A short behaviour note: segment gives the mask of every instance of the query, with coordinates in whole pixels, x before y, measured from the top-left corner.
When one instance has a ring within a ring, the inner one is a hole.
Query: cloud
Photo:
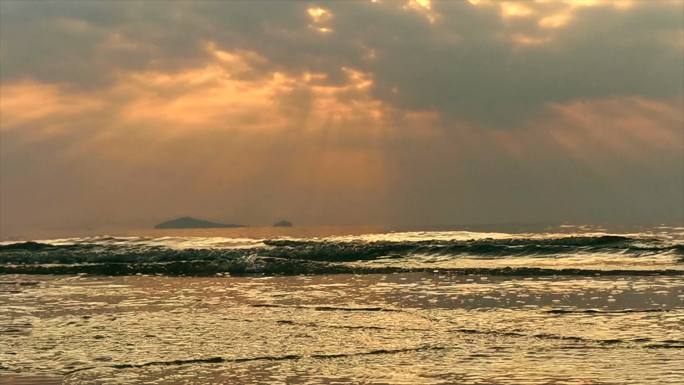
[[[294,47],[299,54],[294,58],[287,52],[271,52],[277,62],[290,64],[296,67],[311,66],[313,71],[328,72],[330,79],[339,79],[334,74],[340,63],[372,74],[376,80],[373,90],[378,97],[401,108],[437,111],[447,118],[495,128],[513,128],[543,110],[547,104],[589,97],[601,98],[621,95],[666,98],[681,96],[681,42],[682,20],[679,3],[640,3],[626,9],[607,3],[584,7],[543,3],[524,3],[536,12],[528,17],[505,17],[495,5],[520,3],[479,4],[475,6],[462,2],[434,2],[429,9],[439,15],[432,24],[411,8],[398,7],[395,2],[339,4],[329,7],[335,16],[334,35],[303,45],[298,37],[282,42],[282,47]],[[543,19],[565,14],[566,23],[556,28],[544,27]],[[372,52],[373,60],[366,60],[368,51]],[[308,58],[307,62],[299,62],[297,58]]]
[[[265,60],[254,52],[217,50],[213,44],[206,44],[211,60],[198,67],[166,72],[146,71],[120,73],[109,85],[95,90],[35,82],[3,84],[1,109],[3,133],[1,145],[3,180],[0,196],[3,224],[12,228],[31,227],[36,220],[70,226],[65,217],[77,225],[98,221],[117,224],[134,222],[150,224],[150,220],[187,212],[212,217],[218,212],[246,223],[268,223],[275,217],[297,215],[302,222],[359,222],[380,214],[368,214],[386,183],[383,155],[377,144],[405,115],[369,95],[372,80],[366,74],[345,68],[346,82],[335,85],[324,82],[324,75],[305,72],[295,76],[277,72],[250,73]],[[345,216],[326,220],[331,208],[344,209]],[[406,121],[421,122],[423,114],[407,114]]]
[[[480,2],[421,1],[399,2],[100,2],[1,2],[0,61],[0,226],[4,234],[33,226],[83,226],[91,224],[149,225],[168,216],[192,214],[213,219],[258,224],[283,216],[304,224],[367,223],[396,224],[434,224],[533,221],[642,221],[681,220],[683,199],[682,22],[679,2]]]
[[[43,132],[50,129],[55,129],[61,126],[72,117],[96,111],[102,107],[102,103],[97,100],[64,90],[54,85],[29,81],[25,81],[2,86],[2,96],[0,100],[0,113],[2,117],[2,124],[0,130],[8,130],[26,126],[30,124],[36,126]]]
[[[325,74],[329,82],[344,82],[344,67],[372,74],[374,95],[401,108],[435,110],[448,117],[496,127],[513,127],[541,110],[546,104],[585,97],[638,96],[665,98],[681,95],[682,21],[680,2],[479,2],[475,5],[465,2],[342,2],[325,4],[279,1],[256,4],[252,2],[227,2],[174,3],[171,7],[152,2],[101,3],[87,4],[68,2],[37,6],[21,2],[3,3],[4,40],[2,50],[4,82],[27,76],[53,82],[69,82],[78,86],[93,86],[114,78],[118,72],[133,70],[176,70],[195,67],[210,58],[205,46],[209,41],[222,51],[246,50],[255,52],[269,60],[262,70],[290,73],[308,72]],[[426,20],[424,11],[433,15]]]

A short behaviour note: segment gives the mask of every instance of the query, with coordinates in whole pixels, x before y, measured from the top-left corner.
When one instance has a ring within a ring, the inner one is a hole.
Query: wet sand
[[[409,274],[334,275],[279,277],[220,277],[210,278],[139,276],[109,277],[67,276],[2,276],[0,297],[0,384],[38,383],[90,384],[291,383],[378,383],[426,384],[447,383],[482,384],[675,384],[684,381],[684,282],[677,276],[557,277],[494,277],[417,273]]]

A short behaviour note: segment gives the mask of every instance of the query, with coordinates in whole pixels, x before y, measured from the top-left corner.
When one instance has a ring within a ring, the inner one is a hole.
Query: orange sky
[[[285,217],[301,224],[442,224],[534,222],[678,222],[684,215],[684,122],[682,108],[684,30],[683,1],[609,1],[449,2],[414,0],[405,2],[106,2],[102,3],[2,1],[0,18],[0,235],[19,233],[28,227],[75,228],[109,225],[143,227],[180,214],[257,225]]]

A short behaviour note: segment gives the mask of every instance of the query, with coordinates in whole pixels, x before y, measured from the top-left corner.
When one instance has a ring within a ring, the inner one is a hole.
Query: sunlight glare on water
[[[357,382],[383,384],[680,384],[684,379],[684,283],[682,229],[662,228],[620,233],[587,229],[567,228],[541,232],[415,231],[358,234],[319,232],[314,235],[277,233],[266,237],[187,234],[92,236],[25,242],[2,242],[0,252],[0,380],[14,384],[38,383],[53,384],[163,384],[286,383],[323,384]]]

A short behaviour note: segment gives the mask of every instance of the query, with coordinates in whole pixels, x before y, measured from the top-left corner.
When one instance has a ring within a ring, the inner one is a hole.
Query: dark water
[[[182,236],[94,237],[2,243],[0,253],[0,383],[131,384],[330,383],[421,384],[676,384],[684,382],[684,228],[661,227],[629,232],[612,232],[573,228],[542,232],[414,232],[288,237]]]

